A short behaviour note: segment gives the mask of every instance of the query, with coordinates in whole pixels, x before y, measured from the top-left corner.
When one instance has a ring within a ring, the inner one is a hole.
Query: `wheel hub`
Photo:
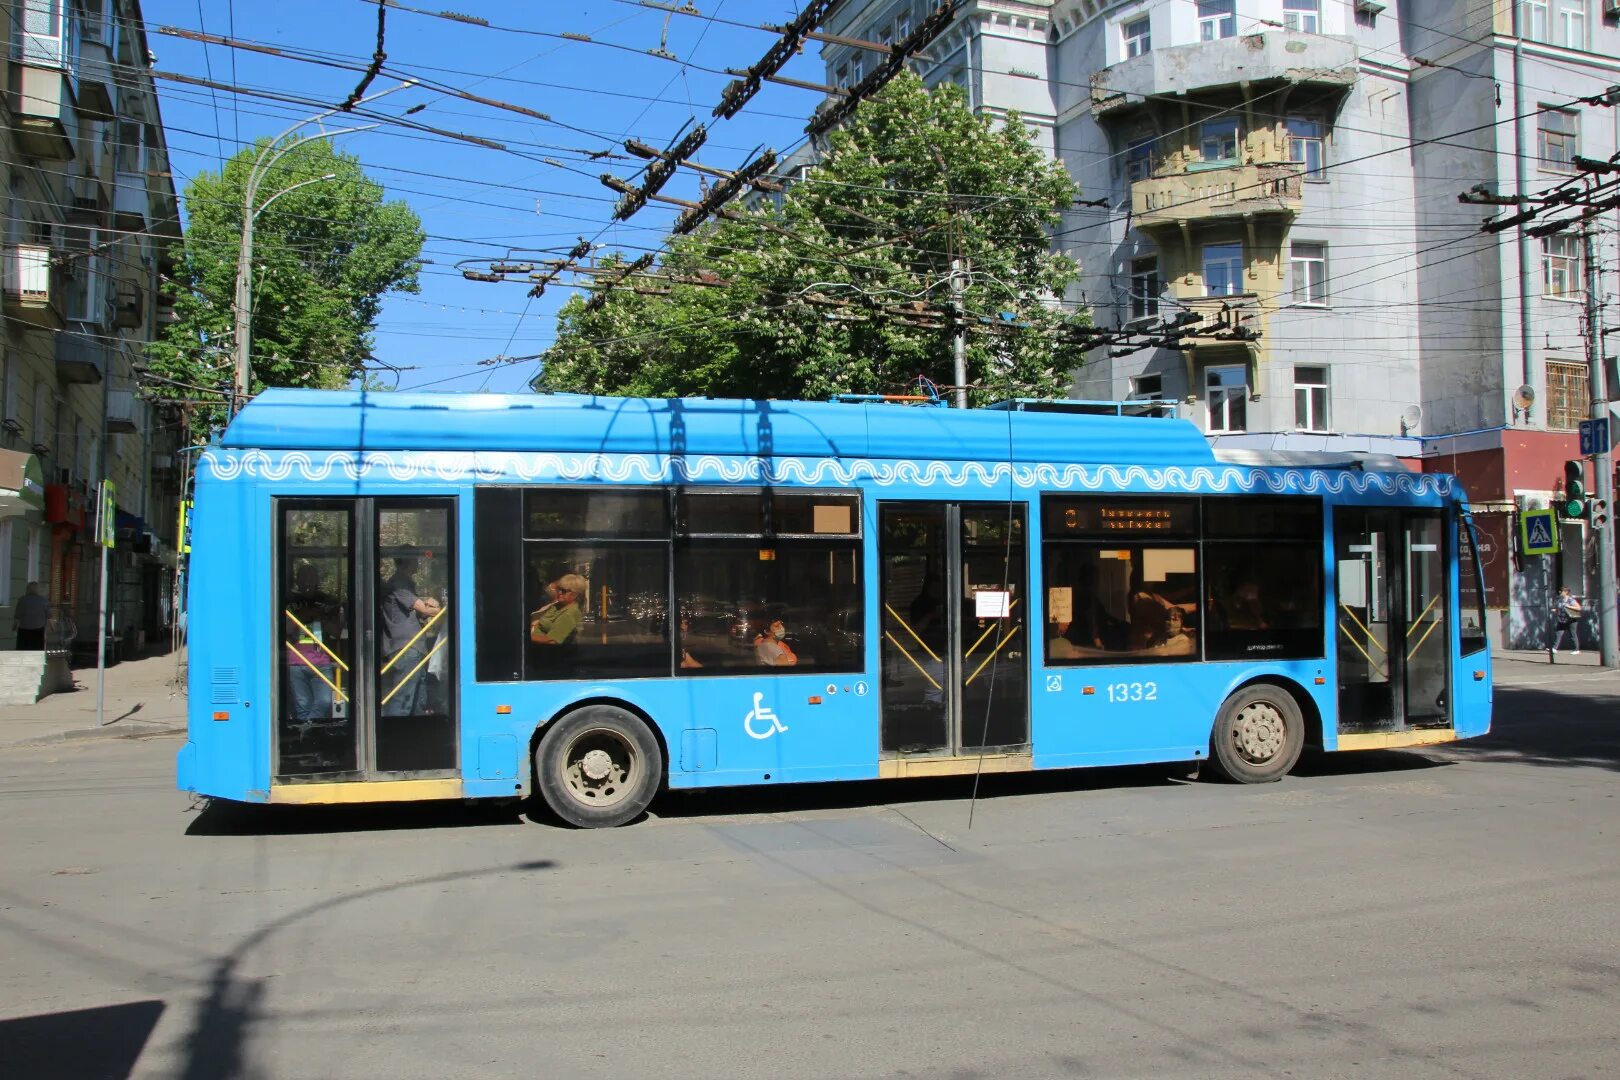
[[[603,749],[592,749],[583,756],[580,763],[581,770],[585,777],[593,781],[599,781],[608,777],[613,767],[612,757]]]
[[[1248,760],[1257,764],[1269,761],[1282,751],[1286,735],[1286,725],[1281,713],[1272,705],[1266,702],[1253,702],[1242,709],[1234,726],[1234,741],[1239,752]]]

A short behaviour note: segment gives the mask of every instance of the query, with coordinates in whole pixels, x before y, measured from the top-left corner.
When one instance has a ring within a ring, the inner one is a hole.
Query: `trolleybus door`
[[[978,753],[982,748],[1023,746],[1028,744],[1027,642],[1027,574],[1024,506],[1001,503],[890,502],[880,504],[882,711],[882,749],[886,754]]]
[[[329,781],[455,775],[459,767],[455,663],[454,500],[442,498],[281,499],[277,505],[277,660],[279,689],[275,741],[276,779],[283,781]]]
[[[1444,513],[1438,510],[1345,507],[1334,510],[1339,728],[1348,731],[1377,731],[1449,726],[1451,714],[1447,695],[1449,635]]]

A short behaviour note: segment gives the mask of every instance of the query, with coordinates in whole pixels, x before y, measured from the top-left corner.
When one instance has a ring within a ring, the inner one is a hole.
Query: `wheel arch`
[[[1300,712],[1305,728],[1305,747],[1320,750],[1323,746],[1323,720],[1317,702],[1298,681],[1288,676],[1276,673],[1257,674],[1233,685],[1221,703],[1221,707],[1234,694],[1256,685],[1273,685],[1285,691],[1291,696]],[[1220,706],[1211,721],[1211,740],[1220,717]]]
[[[667,790],[671,765],[670,749],[662,728],[645,708],[622,697],[600,694],[572,700],[536,725],[530,736],[528,747],[528,765],[531,782],[538,791],[538,778],[535,774],[537,749],[546,732],[560,719],[583,708],[600,705],[622,709],[640,719],[647,727],[658,745],[663,759],[659,782],[659,791]]]

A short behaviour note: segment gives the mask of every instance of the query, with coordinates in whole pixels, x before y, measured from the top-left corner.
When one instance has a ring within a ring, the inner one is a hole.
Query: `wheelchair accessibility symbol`
[[[785,732],[789,730],[769,706],[762,704],[763,693],[756,692],[753,696],[753,708],[745,715],[744,722],[745,730],[750,737],[759,740],[767,739],[777,732]],[[756,724],[763,725],[763,730],[756,729]]]
[[[1045,685],[1047,692],[1062,692],[1062,675],[1046,675]]]

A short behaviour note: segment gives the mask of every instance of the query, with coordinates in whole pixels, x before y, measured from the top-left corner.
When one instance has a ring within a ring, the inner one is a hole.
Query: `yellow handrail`
[[[978,646],[994,631],[998,628],[998,623],[992,620],[991,624],[967,650],[964,654],[964,659],[971,656]],[[1014,599],[1008,604],[1007,613],[1009,616],[1018,603],[1018,599]]]
[[[905,656],[930,683],[937,690],[943,688],[929,673],[899,642],[891,632],[885,631],[885,637]]]
[[[1367,635],[1369,642],[1381,652],[1387,654],[1388,650],[1378,642],[1372,631],[1359,619],[1348,605],[1341,604],[1341,606],[1354,623]]]
[[[338,699],[344,702],[348,701],[347,696],[343,694],[340,685],[327,678],[324,672],[301,652],[294,647],[292,643],[287,643],[292,655],[315,672],[317,676],[331,688]],[[341,673],[337,677],[341,681]]]
[[[302,622],[289,610],[283,612],[309,639],[308,643],[316,644],[324,652],[343,670],[349,670],[347,664],[335,653]]]
[[[414,667],[398,680],[394,686],[382,700],[380,705],[386,705],[398,692],[402,688],[424,667],[436,652],[446,644],[447,639],[441,638]]]
[[[994,659],[996,655],[1017,633],[1021,627],[1015,624],[1010,631],[1001,639],[984,660],[964,682],[964,686],[971,683],[984,668]]]
[[[912,637],[923,650],[936,662],[940,662],[940,659],[927,644],[894,610],[891,606],[884,604],[885,609]]]
[[[402,655],[407,651],[431,629],[448,611],[448,605],[445,605],[431,618],[425,623],[421,629],[384,664],[378,674],[387,672]]]
[[[1388,678],[1387,673],[1377,660],[1372,657],[1349,632],[1342,620],[1338,625],[1352,645],[1364,656],[1381,678]],[[1373,644],[1378,644],[1373,640]]]
[[[1407,629],[1406,636],[1409,639],[1411,634],[1421,623],[1424,618],[1434,606],[1436,602],[1440,599],[1440,595],[1436,594],[1419,614],[1416,619],[1412,620]]]
[[[1435,628],[1440,627],[1441,623],[1438,619],[1428,623],[1428,628],[1413,646],[1406,656],[1406,660],[1410,661],[1416,652],[1433,632]]]

